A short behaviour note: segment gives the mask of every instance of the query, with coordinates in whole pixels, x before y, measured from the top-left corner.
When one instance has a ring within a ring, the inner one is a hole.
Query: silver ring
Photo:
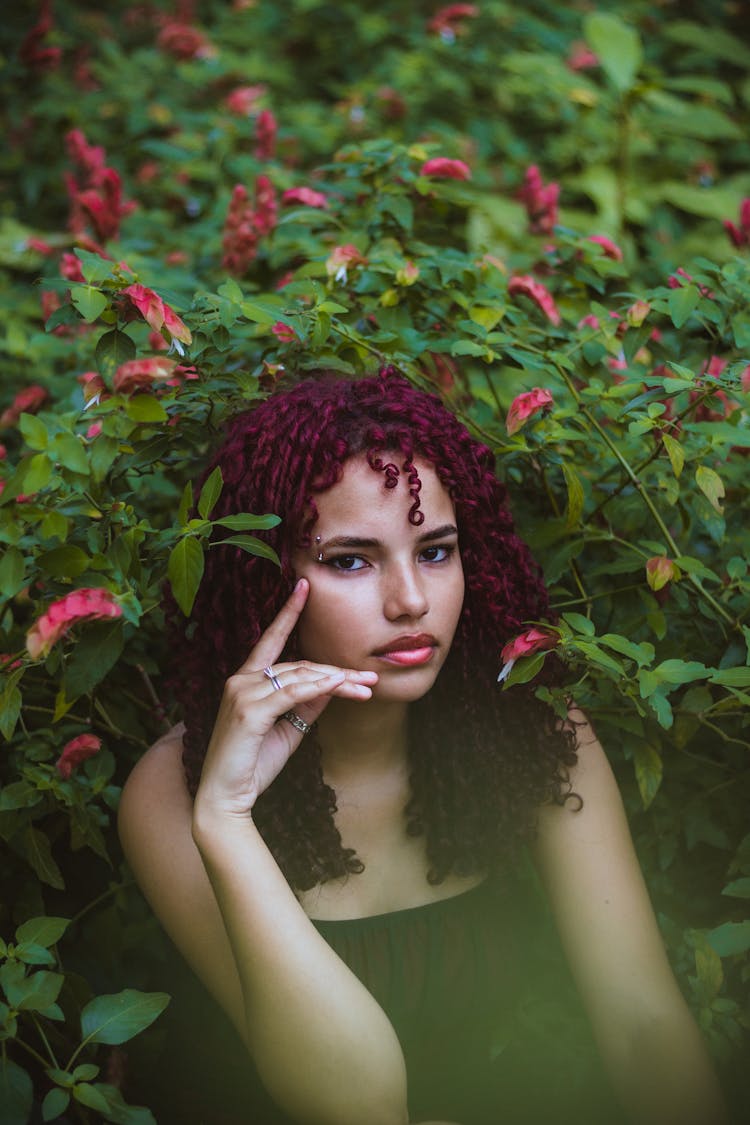
[[[278,691],[282,689],[282,685],[274,673],[271,666],[266,666],[263,670],[263,674],[270,680],[274,689]]]
[[[293,727],[304,735],[308,734],[312,728],[311,725],[306,723],[296,712],[290,710],[282,714],[281,717],[289,722]]]

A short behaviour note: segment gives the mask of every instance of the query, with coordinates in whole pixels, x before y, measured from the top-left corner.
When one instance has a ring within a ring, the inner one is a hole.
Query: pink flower
[[[77,256],[73,253],[65,251],[61,256],[59,266],[61,276],[72,282],[79,284],[85,283],[85,278],[83,274],[80,261]]]
[[[498,678],[498,683],[507,679],[516,661],[522,657],[531,655],[537,652],[549,650],[557,646],[561,638],[556,634],[534,627],[524,633],[517,636],[502,648],[501,657],[503,666]]]
[[[271,328],[272,333],[280,343],[285,344],[292,343],[297,341],[297,336],[293,328],[281,322],[276,322]]]
[[[599,320],[597,316],[593,314],[586,314],[577,324],[577,328],[580,329],[584,327],[590,327],[597,330],[600,326]]]
[[[69,630],[77,621],[107,618],[116,618],[122,616],[122,609],[111,592],[103,588],[84,588],[75,590],[50,605],[46,612],[41,616],[27,633],[26,646],[31,657],[35,660],[47,655],[51,649]]]
[[[558,220],[558,211],[557,207],[560,189],[559,184],[555,182],[544,185],[537,165],[532,165],[526,170],[523,187],[518,195],[524,204],[529,218],[529,233],[551,235]]]
[[[58,46],[45,46],[44,42],[49,32],[53,30],[52,5],[51,0],[41,0],[38,22],[33,26],[24,39],[19,48],[19,59],[25,67],[33,72],[40,73],[56,69],[59,65],[62,58],[62,48]]]
[[[6,460],[7,456],[7,449],[4,444],[0,443],[0,461]]]
[[[46,257],[51,256],[54,252],[54,248],[46,241],[35,236],[31,236],[27,238],[26,243],[27,248],[41,254]]]
[[[438,10],[427,24],[427,31],[439,35],[445,42],[453,42],[457,36],[465,33],[467,29],[464,25],[465,20],[477,17],[480,9],[475,5],[470,3],[454,3]]]
[[[648,302],[638,299],[628,308],[626,316],[627,322],[630,327],[640,327],[651,311],[651,306]]]
[[[600,235],[588,236],[587,240],[598,245],[603,249],[605,256],[613,260],[621,261],[623,258],[623,253],[619,246],[612,240],[606,236]]]
[[[748,365],[742,373],[741,378],[741,385],[743,392],[750,394],[750,365]]]
[[[121,219],[135,210],[135,203],[123,201],[121,179],[117,172],[106,165],[106,153],[102,147],[89,145],[82,131],[75,129],[68,132],[65,137],[68,153],[74,165],[74,172],[66,174],[65,178],[70,204],[69,227],[81,242],[88,222],[93,226],[97,239],[117,238]]]
[[[119,296],[126,299],[146,321],[154,331],[159,331],[172,341],[177,341],[176,349],[180,355],[184,354],[184,349],[177,345],[181,343],[189,345],[192,341],[191,333],[184,323],[164,301],[151,289],[136,283],[121,290]]]
[[[338,282],[346,283],[348,268],[366,264],[367,259],[362,256],[356,246],[349,244],[344,244],[335,247],[326,262],[326,270],[329,277],[333,277]]]
[[[508,281],[508,293],[512,296],[516,294],[525,295],[535,302],[544,313],[552,324],[558,326],[561,322],[561,317],[552,296],[543,284],[529,275],[515,275]]]
[[[254,226],[260,236],[268,234],[276,227],[278,210],[275,187],[266,175],[257,175],[255,186],[255,207]]]
[[[91,424],[87,430],[85,435],[88,440],[92,440],[100,435],[103,427],[101,422],[96,422]]]
[[[97,753],[101,747],[101,740],[96,736],[89,734],[82,734],[69,741],[65,746],[56,764],[57,771],[63,779],[68,780],[76,767]]]
[[[5,427],[15,425],[22,413],[36,414],[47,401],[49,396],[45,388],[37,384],[33,384],[20,390],[14,398],[10,406],[6,408],[0,416],[0,425]]]
[[[256,140],[255,157],[259,160],[269,160],[273,158],[276,146],[277,128],[276,120],[270,109],[260,111],[256,120],[255,134]]]
[[[247,189],[240,183],[234,187],[225,221],[222,242],[223,254],[221,264],[224,269],[238,277],[242,277],[256,256],[259,236],[255,224],[255,212],[249,201]]]
[[[678,267],[673,275],[670,275],[667,281],[668,287],[672,289],[681,288],[685,283],[689,283],[693,281],[693,277],[681,267]],[[697,286],[702,297],[713,298],[714,296],[713,292],[709,290],[707,286],[701,285]]]
[[[680,569],[672,559],[664,556],[651,557],[646,564],[646,574],[648,586],[655,592],[657,592],[672,580],[678,580],[682,577]]]
[[[229,111],[240,116],[250,116],[256,109],[258,100],[266,94],[268,87],[260,82],[254,85],[238,86],[227,95],[224,104]]]
[[[746,197],[741,202],[739,214],[739,226],[737,226],[729,220],[724,220],[723,224],[732,242],[737,249],[741,249],[745,247],[750,247],[750,197]]]
[[[553,405],[553,396],[547,389],[537,387],[528,392],[520,393],[512,402],[506,417],[506,431],[510,437],[525,425],[529,418]]]
[[[420,271],[413,261],[408,260],[404,266],[397,271],[396,276],[396,283],[405,286],[411,286],[417,281],[420,275]]]
[[[89,371],[78,375],[75,379],[82,385],[84,401],[86,405],[93,402],[97,403],[105,396],[106,386],[100,374],[95,371]]]
[[[573,71],[577,71],[594,68],[599,65],[599,57],[584,43],[576,40],[571,46],[566,62],[567,67]]]
[[[173,377],[177,362],[164,356],[158,356],[127,361],[118,367],[113,378],[113,389],[115,393],[130,394],[145,387],[149,388],[158,383],[165,383]]]
[[[471,171],[468,165],[460,160],[441,157],[436,157],[428,160],[421,167],[420,174],[434,179],[444,179],[471,180]]]
[[[313,208],[328,209],[329,205],[329,201],[325,195],[310,188],[305,186],[288,189],[282,193],[282,204],[285,205],[293,203],[297,203]]]

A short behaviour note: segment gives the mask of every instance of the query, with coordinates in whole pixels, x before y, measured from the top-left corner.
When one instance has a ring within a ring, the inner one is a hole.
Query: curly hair
[[[202,763],[227,678],[235,672],[280,609],[294,586],[293,552],[308,544],[317,519],[315,496],[337,484],[349,459],[362,453],[387,487],[395,487],[403,473],[411,496],[410,523],[422,523],[415,456],[430,464],[454,503],[467,589],[452,648],[434,687],[409,709],[410,799],[405,809],[407,833],[425,836],[430,882],[439,883],[450,873],[468,875],[489,870],[510,859],[533,829],[536,809],[544,802],[563,802],[569,794],[568,769],[576,760],[573,736],[526,684],[501,692],[496,683],[500,648],[528,622],[550,614],[540,568],[516,533],[503,486],[496,477],[492,452],[476,440],[436,396],[417,389],[387,367],[379,375],[353,380],[324,376],[276,393],[229,422],[224,439],[201,480],[219,465],[225,483],[212,520],[241,512],[277,513],[283,522],[263,536],[281,559],[281,575],[272,563],[233,546],[212,546],[189,622],[181,616],[169,594],[165,600],[172,652],[179,655],[168,679],[186,723],[183,760],[190,792],[197,791]],[[324,779],[314,728],[254,808],[258,827],[292,887],[302,890],[364,867],[352,849],[345,848],[334,822],[336,796]],[[295,657],[294,634],[281,660]]]

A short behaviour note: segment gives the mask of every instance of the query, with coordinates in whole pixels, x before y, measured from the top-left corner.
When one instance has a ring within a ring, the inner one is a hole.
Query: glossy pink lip
[[[395,639],[375,652],[375,655],[389,662],[411,667],[426,663],[431,659],[437,646],[437,640],[431,634],[417,634],[413,635],[403,635]]]

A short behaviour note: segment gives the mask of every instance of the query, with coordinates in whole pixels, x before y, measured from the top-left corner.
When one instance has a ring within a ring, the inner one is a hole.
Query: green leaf
[[[695,477],[696,482],[715,510],[720,513],[724,512],[719,501],[725,496],[725,489],[721,478],[715,470],[700,464],[696,470]]]
[[[742,877],[727,884],[723,889],[721,893],[726,896],[746,899],[750,899],[750,877]]]
[[[49,436],[47,427],[43,421],[34,415],[23,413],[19,416],[18,427],[27,445],[32,449],[42,451],[47,449],[49,442]]]
[[[675,327],[679,329],[683,326],[697,305],[700,295],[699,291],[695,285],[689,284],[684,284],[670,291],[668,299],[669,314]]]
[[[21,589],[25,582],[25,566],[24,557],[16,547],[8,547],[0,559],[0,595],[5,598],[11,598]]]
[[[81,270],[87,282],[93,284],[110,278],[112,274],[114,263],[98,254],[78,248],[74,252],[81,263]]]
[[[185,485],[183,491],[177,513],[177,522],[179,526],[184,528],[187,524],[189,518],[189,514],[193,506],[193,489],[192,484],[189,480]]]
[[[684,661],[675,658],[663,661],[652,670],[659,682],[675,685],[679,685],[708,677],[709,671],[704,664],[696,661]]]
[[[60,1116],[66,1109],[70,1100],[70,1092],[59,1087],[53,1087],[47,1094],[42,1103],[42,1117],[45,1122],[52,1121]]]
[[[722,957],[731,956],[744,953],[750,950],[750,920],[740,922],[727,922],[708,932],[707,939],[714,950]]]
[[[592,621],[588,618],[581,614],[573,612],[563,613],[563,619],[575,633],[591,637],[595,636],[595,627]]]
[[[738,666],[719,670],[712,673],[710,677],[710,682],[719,684],[728,687],[734,687],[739,688],[750,687],[750,667],[746,666]]]
[[[92,324],[108,306],[108,299],[97,289],[91,286],[77,286],[71,289],[71,301],[86,322]]]
[[[131,989],[126,989],[119,993],[97,997],[87,1004],[81,1014],[82,1035],[87,1041],[116,1045],[128,1041],[151,1024],[168,1005],[170,997],[165,993],[146,993]]]
[[[64,974],[51,972],[44,970],[39,970],[31,973],[22,980],[12,983],[4,980],[5,993],[9,1003],[15,1008],[22,1011],[42,1011],[56,1001],[64,981]]]
[[[56,943],[64,933],[70,923],[69,919],[52,916],[40,916],[28,920],[17,928],[15,934],[17,942],[28,942],[48,948]]]
[[[102,334],[97,344],[95,352],[95,360],[97,369],[106,380],[111,383],[114,373],[120,365],[133,359],[136,355],[136,346],[132,338],[125,332],[116,329]]]
[[[584,491],[580,479],[574,467],[565,460],[562,467],[567,489],[568,502],[565,517],[566,528],[571,531],[578,527],[582,516],[584,504]]]
[[[33,1085],[30,1077],[24,1069],[3,1054],[0,1058],[0,1121],[5,1125],[27,1125],[31,1113],[33,1098]]]
[[[255,515],[247,513],[236,514],[213,521],[218,525],[233,530],[271,529],[281,523],[281,518],[273,514]]]
[[[39,945],[26,942],[21,942],[15,946],[15,954],[16,958],[28,965],[42,965],[53,966],[55,963],[55,957],[46,949]]]
[[[590,47],[598,57],[603,70],[618,91],[623,92],[631,88],[642,61],[643,51],[638,32],[615,15],[596,12],[586,16],[583,22],[584,36]]]
[[[221,545],[230,545],[238,547],[251,554],[265,558],[273,562],[280,567],[281,563],[277,554],[273,548],[255,537],[240,535],[221,540],[216,541],[210,544],[211,548]]]
[[[149,393],[142,393],[136,395],[128,400],[125,405],[125,410],[128,417],[137,422],[163,422],[168,419],[168,415],[164,407],[159,400]]]
[[[64,467],[76,473],[83,475],[89,475],[89,465],[84,444],[80,438],[70,433],[61,433],[56,435],[51,450],[51,456],[58,460]]]
[[[87,1091],[83,1098],[78,1098],[82,1103],[90,1106],[95,1098],[97,1105],[104,1108],[99,1111],[104,1114],[107,1122],[111,1122],[115,1125],[157,1125],[151,1111],[144,1107],[129,1106],[124,1100],[120,1091],[114,1086],[104,1083],[96,1083],[96,1086],[88,1086]],[[88,1101],[83,1100],[88,1097]]]
[[[106,1117],[108,1109],[107,1101],[96,1085],[83,1082],[76,1084],[73,1088],[73,1097],[77,1101],[105,1117]]]
[[[64,890],[64,881],[59,868],[52,856],[50,842],[47,836],[41,831],[29,825],[22,836],[22,843],[25,857],[41,881],[59,890]]]
[[[121,655],[124,645],[123,624],[121,620],[109,620],[87,624],[68,660],[62,679],[62,684],[66,698],[72,701],[90,693],[96,685],[100,683],[113,667]]]
[[[167,573],[174,597],[185,616],[189,616],[204,572],[205,562],[203,550],[195,538],[189,535],[182,538],[170,552]]]
[[[514,664],[503,685],[503,691],[516,684],[522,684],[531,681],[543,666],[547,653],[542,651],[528,656],[520,657]]]
[[[219,498],[223,487],[223,478],[221,469],[218,465],[212,472],[203,485],[198,503],[198,512],[206,520],[213,509]]]
[[[682,445],[675,439],[664,433],[662,436],[662,441],[670,460],[671,466],[675,477],[679,478],[683,469],[685,460],[685,454]]]
[[[618,634],[607,633],[599,637],[599,642],[636,661],[639,667],[649,664],[653,661],[655,653],[654,646],[648,642],[643,642],[639,644],[630,641]]]
[[[88,569],[90,561],[89,556],[79,547],[69,544],[41,554],[38,559],[38,565],[44,572],[55,578],[61,579],[77,577]]]
[[[600,666],[619,678],[624,677],[624,670],[622,665],[611,658],[594,643],[575,640],[575,648],[590,661]]]
[[[636,777],[644,809],[649,807],[655,796],[661,784],[663,772],[663,765],[661,757],[655,749],[647,743],[641,740],[635,740],[633,744],[634,748],[634,760]]]

